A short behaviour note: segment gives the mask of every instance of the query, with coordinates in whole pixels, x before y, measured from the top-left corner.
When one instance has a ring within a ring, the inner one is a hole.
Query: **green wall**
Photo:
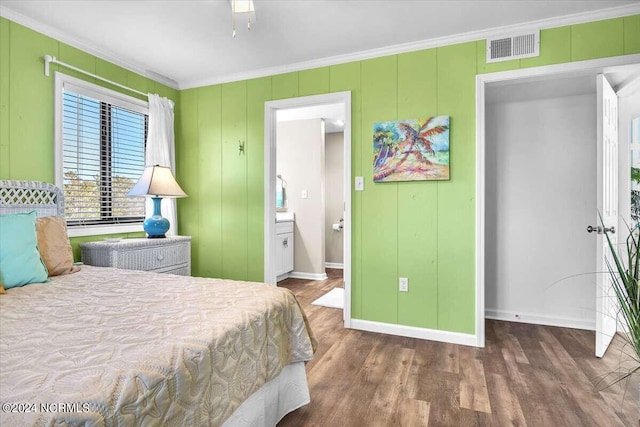
[[[193,236],[192,257],[194,275],[263,281],[264,101],[348,90],[352,91],[352,176],[365,176],[365,192],[352,192],[352,314],[354,318],[474,334],[475,313],[474,250],[475,217],[475,74],[627,54],[640,53],[640,15],[541,31],[540,57],[486,65],[484,40],[262,78],[180,91],[174,90],[9,21],[0,17],[0,179],[23,179],[53,181],[53,77],[44,77],[42,55],[47,54],[137,89],[159,93],[176,101],[176,142],[177,178],[190,197],[178,200],[180,233]],[[372,183],[372,126],[375,121],[424,117],[432,115],[451,115],[451,180],[446,182],[392,183]],[[410,293],[398,293],[398,276],[410,277]],[[81,240],[94,240],[103,236],[72,239],[75,246]],[[245,153],[240,155],[237,142],[245,141]]]
[[[158,93],[178,102],[178,91],[98,58],[8,20],[0,16],[0,179],[54,181],[54,81],[53,72],[59,67],[52,64],[50,76],[45,76],[43,56],[49,54],[63,61],[116,82],[144,92]],[[111,86],[109,85],[60,66],[61,72],[107,87]],[[105,236],[93,237],[71,238],[76,260],[80,259],[78,248],[78,242],[100,239]],[[140,233],[130,233],[118,236],[143,235]],[[142,98],[141,96],[131,93],[130,95]]]
[[[352,176],[365,176],[365,192],[352,192],[352,314],[354,318],[473,334],[475,323],[475,78],[477,74],[627,54],[640,53],[640,19],[639,15],[541,31],[541,55],[535,58],[491,64],[485,64],[485,40],[250,80],[180,91],[180,108],[177,112],[177,171],[179,181],[190,197],[179,201],[181,234],[193,235],[193,270],[196,275],[263,281],[263,203],[264,101],[349,90],[352,94]],[[388,183],[374,184],[372,180],[372,124],[377,121],[424,117],[432,115],[451,115],[451,180],[446,182]],[[410,278],[410,293],[398,293],[399,276]],[[238,141],[245,141],[245,154],[238,153]]]

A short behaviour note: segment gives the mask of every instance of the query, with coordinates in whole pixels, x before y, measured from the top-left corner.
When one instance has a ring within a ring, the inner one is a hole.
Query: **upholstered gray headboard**
[[[64,197],[62,191],[55,185],[43,182],[33,181],[22,181],[0,180],[0,215],[36,211],[38,216],[64,216]]]

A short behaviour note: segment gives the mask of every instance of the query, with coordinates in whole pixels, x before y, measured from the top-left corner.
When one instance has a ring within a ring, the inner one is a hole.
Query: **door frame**
[[[476,75],[476,204],[475,211],[476,225],[475,246],[476,258],[475,262],[476,318],[475,331],[477,347],[485,347],[485,195],[486,191],[485,184],[486,165],[485,152],[486,148],[485,139],[485,113],[486,103],[485,94],[487,86],[512,83],[516,81],[523,82],[549,79],[563,77],[580,76],[598,74],[609,71],[611,68],[640,63],[640,54],[622,56],[537,67],[485,74]]]
[[[265,128],[264,177],[264,282],[276,285],[275,252],[275,233],[276,215],[275,198],[277,133],[277,111],[281,110],[333,104],[342,104],[345,110],[344,131],[344,158],[343,181],[344,204],[343,247],[344,265],[343,276],[344,286],[344,308],[343,312],[344,324],[346,328],[351,327],[351,198],[351,91],[344,91],[318,95],[299,97],[265,102],[264,130]]]

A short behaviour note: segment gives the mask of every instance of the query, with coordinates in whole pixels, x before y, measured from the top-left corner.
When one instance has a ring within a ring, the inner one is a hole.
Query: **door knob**
[[[587,232],[590,233],[595,232],[598,234],[606,233],[610,233],[614,234],[615,232],[615,228],[614,226],[608,227],[604,227],[604,229],[600,226],[591,226],[591,225],[587,227]]]

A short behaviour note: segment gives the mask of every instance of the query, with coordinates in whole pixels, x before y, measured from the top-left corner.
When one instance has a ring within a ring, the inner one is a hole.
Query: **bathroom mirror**
[[[279,173],[276,178],[276,211],[286,211],[287,206],[286,195],[286,182]]]

